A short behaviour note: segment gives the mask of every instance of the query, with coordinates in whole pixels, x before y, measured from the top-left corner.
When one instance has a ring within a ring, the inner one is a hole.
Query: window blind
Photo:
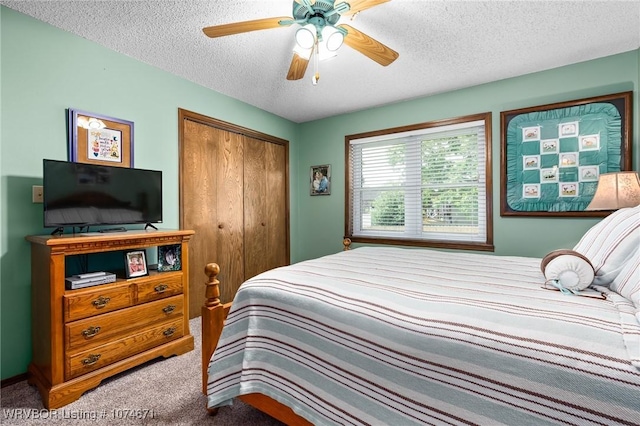
[[[349,141],[349,228],[351,236],[420,240],[480,242],[487,242],[486,144],[485,120],[473,121],[366,138],[353,139]]]

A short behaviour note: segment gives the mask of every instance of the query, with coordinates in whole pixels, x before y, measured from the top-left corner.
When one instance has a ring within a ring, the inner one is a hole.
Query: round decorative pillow
[[[566,249],[559,249],[551,252],[544,257],[541,263],[541,269],[547,281],[555,281],[560,287],[573,291],[579,291],[584,289],[591,285],[595,276],[594,268],[588,259],[583,255],[575,251]]]

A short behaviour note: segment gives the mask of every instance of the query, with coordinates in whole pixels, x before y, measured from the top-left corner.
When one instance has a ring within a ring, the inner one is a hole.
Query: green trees
[[[477,224],[478,210],[478,137],[474,134],[463,134],[452,137],[426,140],[422,141],[422,202],[425,221],[435,221],[468,226]]]
[[[385,191],[378,195],[372,203],[371,216],[371,225],[376,227],[395,226],[404,226],[405,219],[404,195],[403,191]]]
[[[478,138],[476,134],[458,134],[458,135],[436,138],[423,138],[402,144],[387,145],[386,154],[377,158],[386,157],[386,161],[381,161],[378,166],[387,170],[388,179],[381,178],[382,173],[378,177],[379,189],[371,203],[371,225],[375,227],[397,227],[405,225],[405,196],[420,197],[422,208],[422,222],[425,227],[436,224],[449,224],[465,226],[477,226],[478,210]],[[397,190],[388,188],[393,186],[403,188]]]

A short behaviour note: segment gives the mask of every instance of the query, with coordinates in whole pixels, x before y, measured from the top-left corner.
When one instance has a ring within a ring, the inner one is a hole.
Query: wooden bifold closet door
[[[230,302],[243,281],[264,271],[289,263],[289,235],[288,142],[280,139],[184,110],[179,109],[180,190],[180,228],[193,229],[195,233],[190,244],[189,261],[191,266],[189,279],[190,295],[189,318],[199,316],[204,300],[205,265],[211,261],[220,264],[221,299],[223,303]]]

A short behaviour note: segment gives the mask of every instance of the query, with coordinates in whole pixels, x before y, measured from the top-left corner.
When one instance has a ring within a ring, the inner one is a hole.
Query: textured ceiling
[[[319,63],[320,81],[316,87],[311,84],[311,65],[302,80],[289,81],[285,78],[291,61],[296,25],[211,39],[202,34],[202,27],[268,17],[292,16],[292,0],[201,1],[197,0],[171,1],[20,1],[0,0],[3,5],[206,87],[296,122],[303,122],[462,88],[632,50],[640,48],[640,1],[425,1],[393,0],[361,12],[352,20],[342,17],[340,23],[345,22],[400,53],[400,58],[386,68],[345,45],[339,51],[337,57]]]

